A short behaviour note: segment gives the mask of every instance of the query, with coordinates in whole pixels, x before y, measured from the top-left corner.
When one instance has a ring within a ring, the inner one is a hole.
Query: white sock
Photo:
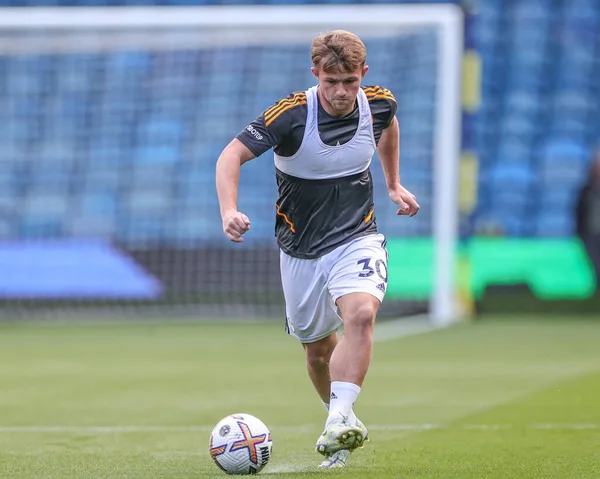
[[[350,420],[352,413],[353,406],[359,395],[361,388],[353,383],[337,381],[331,382],[331,397],[329,409],[329,416],[326,423],[328,423],[335,419],[339,419],[341,415],[347,418]]]
[[[351,410],[350,413],[348,421],[351,424],[356,424],[358,419],[357,418],[353,410]],[[323,401],[322,402],[322,403],[327,411],[329,412],[330,408],[330,404]]]
[[[348,420],[349,424],[354,425],[356,425],[358,420],[353,410],[351,410],[349,416]]]

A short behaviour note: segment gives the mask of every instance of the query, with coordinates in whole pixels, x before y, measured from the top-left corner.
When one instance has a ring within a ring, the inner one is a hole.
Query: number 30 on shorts
[[[379,259],[375,262],[375,267],[370,266],[371,258],[366,258],[358,261],[357,264],[364,266],[362,270],[358,275],[360,277],[368,277],[372,276],[376,272],[383,281],[387,283],[388,279],[388,273],[386,264],[383,260]]]

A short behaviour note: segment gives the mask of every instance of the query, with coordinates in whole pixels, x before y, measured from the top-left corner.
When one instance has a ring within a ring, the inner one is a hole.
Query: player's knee
[[[347,330],[351,329],[360,332],[367,332],[373,329],[376,313],[376,309],[370,304],[365,304],[347,313],[346,317],[344,319],[344,329]]]

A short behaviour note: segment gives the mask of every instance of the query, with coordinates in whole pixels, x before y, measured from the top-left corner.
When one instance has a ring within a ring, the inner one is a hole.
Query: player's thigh
[[[328,278],[328,288],[335,302],[343,296],[353,293],[368,293],[378,299],[380,304],[383,300],[386,292],[388,279],[387,252],[385,245],[385,236],[378,234],[361,238],[340,249],[334,257],[330,258],[332,264]]]
[[[327,289],[327,278],[318,260],[309,260],[294,258],[282,252],[280,256],[281,277],[286,307],[286,329],[290,335],[294,336],[303,343],[313,343],[330,335],[338,329],[341,324],[334,301]]]

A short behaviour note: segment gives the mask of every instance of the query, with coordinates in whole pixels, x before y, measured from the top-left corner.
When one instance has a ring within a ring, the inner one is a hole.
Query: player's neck
[[[320,89],[317,89],[317,94],[319,103],[326,113],[331,116],[335,118],[340,118],[344,117],[353,112],[356,106],[356,98],[349,109],[342,112],[333,108],[321,94]]]

